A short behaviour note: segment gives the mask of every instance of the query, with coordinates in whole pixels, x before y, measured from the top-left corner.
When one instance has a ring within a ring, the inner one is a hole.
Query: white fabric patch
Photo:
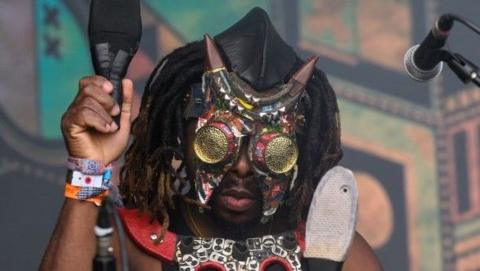
[[[102,188],[103,180],[103,175],[85,175],[80,172],[76,171],[72,171],[72,178],[71,183],[73,186],[84,187]]]
[[[103,228],[96,226],[94,228],[95,235],[98,237],[103,237],[109,235],[113,233],[113,228]]]
[[[308,258],[318,258],[341,262],[345,260],[347,252],[351,244],[355,233],[358,192],[356,182],[353,173],[349,170],[340,166],[336,166],[327,172],[322,178],[315,191],[309,211],[306,224],[305,244],[306,248],[303,255]]]

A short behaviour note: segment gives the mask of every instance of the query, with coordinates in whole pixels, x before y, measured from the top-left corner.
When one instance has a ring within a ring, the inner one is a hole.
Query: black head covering
[[[267,13],[259,7],[255,7],[239,21],[229,28],[215,37],[215,41],[222,51],[226,54],[227,58],[225,62],[230,63],[231,69],[258,91],[266,90],[276,85],[284,83],[285,78],[292,69],[297,57],[294,51],[280,36],[275,29]]]

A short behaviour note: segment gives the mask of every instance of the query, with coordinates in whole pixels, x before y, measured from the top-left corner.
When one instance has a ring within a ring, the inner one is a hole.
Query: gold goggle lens
[[[298,158],[298,151],[297,147],[295,143],[291,138],[284,136],[278,136],[270,141],[267,145],[265,150],[265,154],[264,158],[266,166],[273,172],[279,174],[287,172],[293,168]]]
[[[195,153],[199,159],[205,163],[214,164],[219,162],[223,160],[227,154],[228,150],[228,143],[227,136],[223,133],[221,129],[211,126],[204,126],[197,131],[194,140],[194,149]]]

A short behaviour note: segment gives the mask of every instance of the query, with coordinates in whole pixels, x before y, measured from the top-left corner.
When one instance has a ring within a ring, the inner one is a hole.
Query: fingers
[[[110,114],[107,113],[102,105],[96,100],[90,97],[86,97],[84,101],[80,110],[84,109],[84,110],[88,111],[92,111],[94,112],[108,124],[111,124],[113,120]]]
[[[112,117],[121,113],[120,124],[122,133],[130,134],[133,93],[133,85],[132,81],[127,79],[123,80],[123,94],[122,109],[109,94],[114,87],[105,78],[98,76],[89,76],[80,80],[80,89],[76,98],[62,118],[62,131],[69,133],[77,133],[89,128],[93,128],[98,131],[104,133],[110,133],[118,130],[117,124],[113,121]]]
[[[64,115],[62,119],[62,131],[69,133],[76,132],[80,132],[88,128],[93,128],[98,131],[104,133],[110,133],[116,131],[119,127],[114,123],[110,114],[106,112],[102,105],[101,105],[94,99],[90,97],[86,97],[77,105],[70,108]]]
[[[118,115],[116,114],[120,113],[120,109],[118,105],[114,99],[108,94],[100,88],[96,86],[92,85],[89,85],[84,88],[80,90],[80,94],[79,95],[78,100],[82,101],[84,99],[89,98],[94,100],[101,105],[104,109],[106,111],[113,115]]]
[[[101,76],[95,75],[93,76],[87,76],[82,78],[79,82],[79,89],[82,89],[89,85],[94,85],[100,88],[103,88],[105,92],[110,93],[113,89],[113,85],[105,78]]]
[[[122,79],[123,97],[120,120],[121,126],[120,124],[120,129],[127,129],[129,133],[131,121],[131,116],[133,101],[133,94],[134,94],[132,81],[128,79],[124,79],[123,81]]]
[[[77,120],[76,122],[78,123],[83,127],[88,127],[93,128],[98,131],[103,133],[107,133],[111,132],[112,128],[110,123],[107,121],[105,119],[102,115],[97,112],[92,110],[89,108],[84,108],[80,113],[76,115],[78,119]]]
[[[114,116],[120,114],[120,108],[113,98],[109,94],[113,89],[112,84],[104,78],[99,76],[90,76],[82,79],[79,84],[80,85],[80,89],[74,103],[82,103],[85,98],[88,97],[95,99],[98,103],[102,105],[105,110]]]

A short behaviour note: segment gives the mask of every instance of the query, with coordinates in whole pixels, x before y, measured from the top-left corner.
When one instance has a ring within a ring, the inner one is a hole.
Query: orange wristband
[[[71,185],[68,181],[65,185],[65,189],[64,196],[67,198],[81,200],[94,203],[97,206],[101,206],[101,204],[103,200],[108,194],[108,189],[103,192],[93,197],[85,199],[79,199],[78,195],[81,191],[81,187]]]

